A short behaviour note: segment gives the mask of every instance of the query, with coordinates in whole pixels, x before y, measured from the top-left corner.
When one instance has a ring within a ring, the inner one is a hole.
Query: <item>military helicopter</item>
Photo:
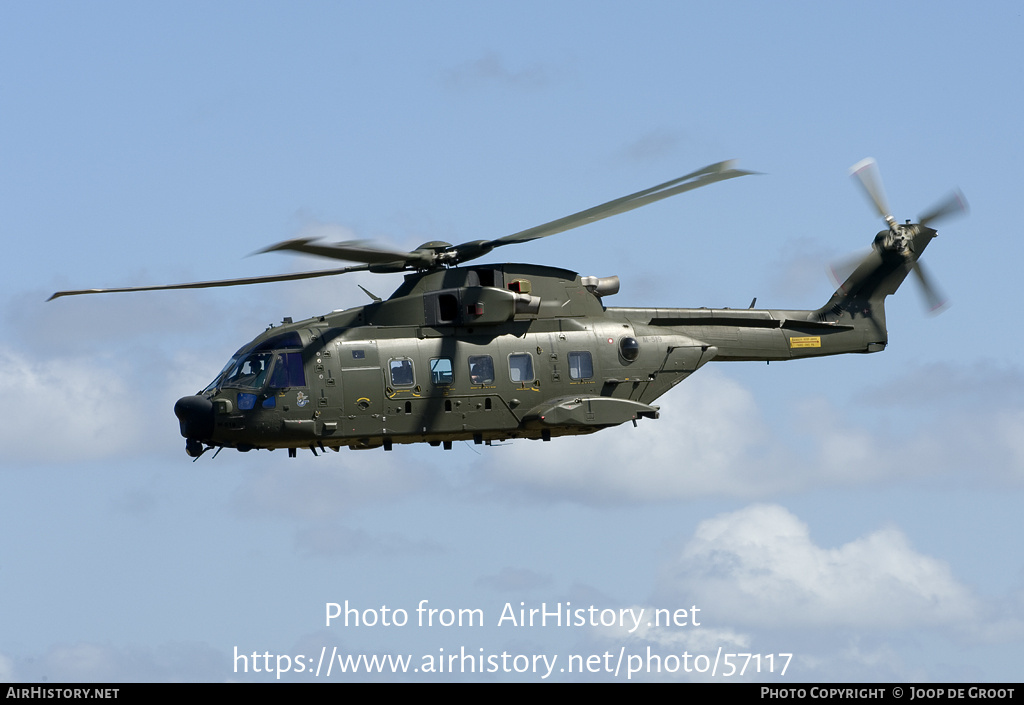
[[[540,439],[585,434],[660,414],[652,402],[710,361],[773,361],[884,350],[887,343],[884,302],[914,270],[933,306],[940,298],[917,260],[936,233],[928,224],[967,208],[958,192],[914,223],[899,224],[890,214],[873,159],[852,168],[887,226],[822,308],[811,310],[771,310],[745,309],[608,307],[604,300],[619,291],[619,277],[597,278],[558,268],[528,264],[464,265],[500,247],[542,238],[713,183],[751,174],[728,162],[717,163],[668,182],[505,237],[453,245],[435,240],[406,253],[357,241],[330,244],[307,238],[288,240],[261,250],[295,252],[360,264],[327,270],[171,285],[61,291],[52,296],[230,286],[304,279],[356,272],[407,272],[403,283],[386,301],[376,297],[367,305],[273,326],[239,349],[205,389],[180,399],[174,406],[189,457],[197,458],[212,448],[242,450],[286,448],[292,458],[299,450],[392,448],[396,444],[424,442],[450,450],[455,440],[485,444],[512,439]]]

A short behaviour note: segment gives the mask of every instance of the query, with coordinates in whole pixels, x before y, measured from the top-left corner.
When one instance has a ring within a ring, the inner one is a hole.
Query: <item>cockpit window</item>
[[[301,349],[302,342],[298,332],[293,331],[270,338],[244,353],[244,347],[236,353],[217,377],[202,393],[207,393],[223,387],[243,389],[261,389],[267,380],[272,364],[274,368],[271,378],[271,387],[282,388],[305,386],[305,377],[300,352],[275,352],[284,349]]]
[[[231,358],[225,366],[209,385],[200,392],[200,394],[204,394],[215,391],[217,389],[221,386],[222,381],[229,371],[234,369],[242,355],[242,353],[238,352]]]
[[[281,389],[295,387],[302,387],[306,385],[301,352],[287,352],[277,354],[271,378],[270,388]]]
[[[253,352],[241,359],[228,374],[223,382],[223,386],[227,387],[245,389],[258,389],[262,388],[267,377],[274,353],[268,352]]]

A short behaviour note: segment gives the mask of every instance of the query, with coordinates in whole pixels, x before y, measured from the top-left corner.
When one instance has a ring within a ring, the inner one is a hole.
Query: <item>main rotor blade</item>
[[[735,161],[726,161],[711,165],[687,175],[554,221],[490,241],[477,240],[453,248],[444,243],[431,243],[415,251],[405,252],[367,245],[362,241],[352,241],[330,244],[320,244],[314,238],[299,238],[281,242],[258,251],[262,253],[274,251],[291,251],[334,259],[361,262],[355,266],[289,274],[150,286],[82,289],[55,292],[48,300],[75,295],[223,287],[307,279],[361,271],[390,272],[408,268],[427,269],[438,266],[456,264],[484,255],[499,246],[525,242],[562,232],[716,182],[755,173],[734,168]]]
[[[958,189],[954,191],[924,214],[919,217],[919,224],[926,226],[930,223],[953,216],[962,214],[968,212],[968,205],[962,192]]]
[[[319,244],[318,240],[311,238],[297,238],[275,244],[257,251],[257,254],[275,251],[291,251],[328,258],[372,264],[381,264],[402,262],[411,265],[423,264],[428,266],[431,262],[431,257],[427,254],[416,252],[404,252],[367,244],[363,241],[348,241],[336,243]]]
[[[866,158],[853,166],[850,170],[851,176],[855,176],[859,181],[878,212],[889,223],[892,218],[882,185],[877,163],[874,158]]]
[[[429,269],[441,265],[452,265],[478,258],[499,246],[526,242],[562,232],[719,181],[755,173],[734,168],[735,161],[725,161],[705,167],[690,174],[554,221],[493,240],[476,240],[453,247],[438,242],[442,247],[404,252],[367,244],[363,241],[350,241],[323,245],[313,238],[299,238],[278,243],[258,251],[262,253],[274,251],[290,251],[341,260],[361,262],[371,265],[372,270],[382,270],[381,266],[394,265],[393,270],[398,271],[403,268]]]
[[[163,285],[111,288],[101,288],[61,291],[54,293],[47,301],[65,296],[106,293],[118,293],[148,291],[211,288],[307,279],[342,274],[357,271],[364,271],[368,269],[367,265],[356,266],[327,270],[310,271],[288,274],[220,280]]]
[[[711,165],[692,173],[664,183],[605,203],[565,217],[481,244],[477,243],[466,243],[488,251],[494,247],[525,242],[545,237],[562,232],[621,213],[629,211],[669,197],[723,180],[756,173],[734,168],[735,161],[731,160]]]

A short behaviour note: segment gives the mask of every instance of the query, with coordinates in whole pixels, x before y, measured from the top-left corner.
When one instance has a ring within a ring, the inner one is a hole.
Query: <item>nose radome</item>
[[[181,435],[187,439],[193,439],[202,441],[211,439],[213,434],[214,422],[213,404],[211,400],[203,396],[195,395],[181,398],[174,404],[174,412],[179,421]]]

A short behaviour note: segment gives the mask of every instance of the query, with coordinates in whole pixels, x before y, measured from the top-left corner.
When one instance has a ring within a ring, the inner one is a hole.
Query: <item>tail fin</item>
[[[916,268],[917,261],[932,238],[936,237],[936,231],[923,225],[911,224],[900,225],[894,223],[890,229],[879,233],[876,237],[871,251],[842,283],[825,305],[816,312],[819,320],[842,322],[865,328],[868,338],[869,350],[882,350],[887,343],[884,303],[886,297],[895,293],[910,272]]]

